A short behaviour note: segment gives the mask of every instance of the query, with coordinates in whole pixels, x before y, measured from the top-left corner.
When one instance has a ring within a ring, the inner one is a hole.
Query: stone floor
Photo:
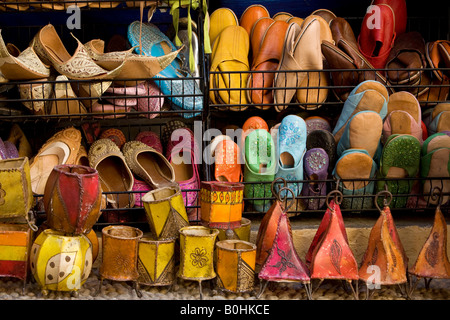
[[[50,291],[46,296],[42,293],[38,284],[30,280],[25,287],[25,293],[22,292],[23,286],[23,281],[11,278],[0,278],[0,300],[200,300],[200,292],[198,282],[177,279],[172,288],[166,287],[158,287],[140,286],[142,297],[138,297],[131,283],[104,280],[101,291],[98,295],[94,295],[99,287],[98,269],[94,269],[89,277],[78,292],[78,297],[71,293]],[[237,294],[222,291],[215,286],[214,280],[203,282],[202,286],[203,300],[308,300],[303,285],[291,283],[270,283],[259,298],[257,299],[260,288],[259,284],[255,286],[254,292]],[[411,296],[411,300],[450,300],[450,279],[434,279],[427,290],[423,280],[419,281],[416,288]],[[317,289],[317,283],[312,283],[315,290],[313,294],[313,300],[355,300],[349,287],[345,288],[340,281],[325,281]],[[407,300],[406,296],[402,294],[399,286],[383,286],[379,289],[374,290],[370,300]],[[364,300],[366,296],[366,286],[359,284],[359,299]]]

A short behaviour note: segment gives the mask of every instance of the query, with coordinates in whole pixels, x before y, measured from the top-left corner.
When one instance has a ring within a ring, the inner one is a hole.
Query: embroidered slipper
[[[242,182],[243,178],[241,167],[240,157],[241,153],[239,146],[235,142],[230,139],[224,139],[219,141],[215,149],[214,155],[215,163],[214,161],[215,167],[214,176],[217,181]]]
[[[54,95],[54,100],[51,105],[50,114],[66,115],[75,114],[86,114],[87,110],[78,98],[72,88],[68,78],[64,75],[60,75],[56,77],[53,91]]]
[[[322,130],[315,130],[310,132],[307,136],[306,142],[306,146],[307,150],[315,148],[320,148],[324,150],[327,154],[329,162],[328,172],[331,174],[337,160],[338,159],[337,154],[337,145],[333,136],[330,131]]]
[[[378,149],[380,148],[380,143],[383,127],[383,122],[379,114],[373,111],[361,111],[354,115],[348,122],[342,136],[337,145],[337,155],[339,158],[346,149],[365,149],[372,158],[374,158]]]
[[[403,134],[394,134],[389,137],[383,148],[380,163],[379,177],[392,179],[394,180],[379,180],[377,183],[377,190],[385,190],[385,184],[388,190],[394,195],[399,194],[404,196],[393,197],[390,207],[401,208],[406,206],[408,195],[411,191],[413,184],[413,180],[400,180],[403,178],[413,178],[418,175],[420,166],[421,144],[417,138],[411,135]]]
[[[99,137],[99,139],[108,139],[112,140],[121,150],[122,146],[126,143],[126,138],[122,130],[121,130],[117,128],[109,128],[101,133]]]
[[[327,192],[326,182],[321,180],[326,180],[328,176],[329,162],[327,153],[321,148],[313,148],[306,151],[304,158],[304,179],[308,181],[304,183],[301,193],[301,195],[308,198],[302,199],[303,206],[305,210],[317,210],[323,207],[325,203]]]
[[[91,146],[88,153],[89,166],[97,170],[100,179],[102,190],[106,193],[107,203],[111,205],[114,208],[130,208],[134,206],[135,198],[134,193],[131,193],[134,183],[134,176],[127,164],[123,154],[115,143],[109,139],[97,139]]]
[[[139,141],[129,141],[123,145],[123,154],[127,164],[133,173],[142,178],[147,183],[154,188],[158,188],[172,184],[175,180],[175,174],[174,169],[167,159],[161,154],[154,149]]]
[[[42,62],[31,45],[30,47],[21,52],[14,46],[9,46],[5,44],[0,33],[0,71],[5,78],[9,80],[37,80],[50,77],[50,66]]]
[[[333,175],[337,180],[342,179],[347,181],[340,181],[338,187],[344,196],[341,206],[342,208],[351,209],[368,209],[373,207],[373,199],[363,195],[369,195],[373,194],[375,186],[373,179],[377,171],[377,166],[375,162],[365,149],[348,149],[343,152],[340,158],[339,158],[333,171]],[[361,194],[361,198],[357,196]],[[352,197],[345,197],[347,195]]]
[[[276,157],[278,161],[277,166],[277,171],[274,178],[282,178],[288,182],[286,187],[290,188],[295,196],[300,195],[303,185],[304,184],[298,182],[292,183],[288,181],[299,181],[303,180],[303,161],[306,150],[306,139],[307,133],[305,121],[301,117],[294,115],[289,115],[284,117],[278,130],[277,155]],[[280,196],[284,198],[286,193],[281,191]]]
[[[20,96],[23,105],[30,110],[36,115],[44,115],[48,114],[49,110],[49,105],[55,102],[51,102],[54,86],[49,80],[52,80],[52,78],[45,78],[47,79],[34,80],[30,83],[21,83],[17,85]]]
[[[164,154],[163,151],[163,147],[159,135],[151,131],[141,131],[135,136],[134,140],[139,141],[145,144],[159,152],[159,153]]]
[[[107,79],[111,80],[118,76],[123,64],[112,70],[106,70],[97,65],[93,59],[89,55],[87,51],[83,45],[76,37],[72,35],[78,44],[73,56],[69,54],[56,31],[53,25],[49,24],[40,29],[32,41],[32,46],[38,56],[45,64],[52,65],[56,71],[70,79],[77,80],[98,80]]]
[[[307,134],[315,130],[325,130],[331,132],[332,129],[328,120],[322,117],[318,116],[310,116],[305,119],[305,121],[307,128]]]
[[[30,160],[32,156],[32,149],[30,144],[25,134],[17,123],[16,123],[14,124],[13,124],[10,130],[9,135],[6,141],[8,141],[14,144],[18,150],[20,158],[21,157],[28,157]]]

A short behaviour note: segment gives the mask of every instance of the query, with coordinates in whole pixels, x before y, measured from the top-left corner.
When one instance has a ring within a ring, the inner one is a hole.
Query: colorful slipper
[[[346,149],[365,149],[373,159],[380,145],[380,139],[382,134],[383,122],[378,112],[370,111],[361,111],[354,115],[348,122],[342,136],[337,145],[337,155],[339,158]]]
[[[447,134],[441,133],[437,133],[430,136],[424,143],[422,147],[422,153],[420,169],[420,176],[427,179],[423,182],[423,193],[430,195],[424,197],[427,202],[436,205],[440,199],[435,199],[431,196],[433,192],[434,187],[438,187],[445,193],[450,192],[450,180],[442,179],[450,176],[450,138]],[[443,196],[442,201],[442,205],[448,202],[449,198],[448,196]],[[439,178],[435,180],[427,178]]]
[[[389,96],[387,116],[384,121],[382,142],[385,143],[385,142],[391,134],[409,134],[414,136],[418,139],[420,143],[423,143],[422,120],[422,114],[420,104],[414,95],[406,91],[398,91]]]
[[[251,132],[245,139],[245,156],[244,181],[249,183],[245,184],[244,193],[245,198],[254,206],[255,210],[262,212],[266,212],[269,208],[272,201],[261,198],[267,198],[272,196],[271,186],[270,182],[274,181],[275,175],[276,163],[274,143],[270,134],[268,131],[262,129],[258,129]]]
[[[303,180],[303,160],[306,150],[306,139],[307,133],[305,121],[301,117],[294,115],[289,115],[284,117],[278,130],[277,157],[278,162],[277,167],[276,178],[283,178],[287,181],[296,181]],[[288,183],[287,187],[291,189],[295,196],[299,196],[303,186],[303,184],[298,182],[294,183]],[[284,198],[286,192],[283,192],[279,195]]]
[[[389,137],[383,148],[380,163],[379,177],[391,179],[392,180],[379,180],[377,183],[377,189],[381,191],[387,186],[388,191],[395,195],[399,194],[407,196],[399,197],[394,196],[391,203],[391,207],[398,208],[405,208],[408,197],[413,185],[413,180],[402,180],[402,178],[413,178],[417,176],[419,172],[421,149],[421,145],[418,139],[412,135],[400,134],[396,134]]]
[[[309,133],[306,140],[306,146],[307,150],[315,148],[319,148],[323,149],[327,153],[329,162],[328,172],[331,174],[337,160],[338,159],[337,154],[337,146],[334,138],[330,131],[323,130],[314,130]]]
[[[304,179],[309,181],[304,183],[301,193],[302,196],[309,197],[301,200],[305,209],[316,210],[322,208],[325,203],[327,192],[326,182],[321,180],[326,180],[328,176],[329,159],[327,153],[321,148],[309,149],[305,154],[304,159]]]
[[[332,133],[335,136],[336,142],[339,142],[348,121],[353,115],[361,111],[370,110],[379,113],[383,121],[387,114],[387,106],[389,98],[388,92],[385,86],[379,82],[372,80],[366,80],[358,85],[352,90],[344,104],[342,111],[334,128]]]
[[[182,63],[181,58],[176,58],[167,67],[153,77],[155,83],[174,105],[183,110],[203,110],[203,95],[195,80],[190,75],[188,72],[182,70]],[[128,38],[132,46],[136,47],[135,51],[139,54],[143,54],[147,56],[159,57],[178,50],[166,35],[164,35],[155,25],[148,23],[142,23],[135,21],[128,26]],[[201,114],[201,112],[193,113],[183,113],[183,117],[188,118],[194,117]]]
[[[343,152],[340,158],[339,158],[333,171],[333,175],[337,180],[342,179],[346,181],[340,181],[338,187],[344,196],[341,205],[342,208],[359,210],[372,208],[373,204],[373,198],[366,196],[373,194],[375,185],[374,181],[372,180],[375,176],[377,170],[377,166],[375,162],[365,149],[348,149]],[[351,197],[345,197],[346,195]],[[356,196],[361,195],[361,197]]]
[[[210,25],[209,34],[211,46],[214,46],[214,42],[217,38],[219,34],[223,31],[224,28],[231,25],[235,26],[239,25],[239,21],[235,14],[231,9],[227,8],[219,8],[211,13],[210,18]]]

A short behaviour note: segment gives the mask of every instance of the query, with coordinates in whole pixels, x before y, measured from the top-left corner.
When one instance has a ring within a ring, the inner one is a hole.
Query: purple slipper
[[[19,154],[17,148],[13,143],[9,141],[5,141],[4,144],[5,149],[6,151],[6,155],[8,159],[18,158],[19,156]]]
[[[326,180],[328,175],[329,158],[325,150],[321,148],[312,148],[305,153],[304,160],[304,174],[305,180],[309,180],[312,182],[306,182],[300,195],[310,197],[306,199],[302,199],[305,209],[316,210],[320,209],[325,203],[325,197],[327,193],[325,181],[319,182],[314,182],[314,180]],[[320,199],[319,196],[323,196]]]
[[[3,159],[8,159],[8,156],[6,147],[2,139],[0,137],[0,159],[5,160]]]

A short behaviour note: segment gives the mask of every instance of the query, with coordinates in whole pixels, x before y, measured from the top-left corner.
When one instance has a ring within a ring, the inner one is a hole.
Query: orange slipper
[[[276,71],[280,62],[284,45],[285,34],[289,26],[289,24],[284,21],[274,21],[269,27],[265,33],[257,56],[253,63],[251,70],[254,71]],[[248,88],[253,88],[259,90],[247,90],[248,100],[252,102],[258,109],[269,109],[271,106],[263,106],[261,105],[273,103],[273,90],[261,90],[265,88],[273,87],[273,84],[275,73],[269,73],[254,73],[250,74],[247,85]]]
[[[244,28],[247,32],[250,37],[252,27],[257,20],[263,17],[270,17],[270,15],[267,9],[263,6],[258,4],[253,4],[255,5],[251,5],[247,8],[245,10],[242,14],[239,23],[239,25]]]

